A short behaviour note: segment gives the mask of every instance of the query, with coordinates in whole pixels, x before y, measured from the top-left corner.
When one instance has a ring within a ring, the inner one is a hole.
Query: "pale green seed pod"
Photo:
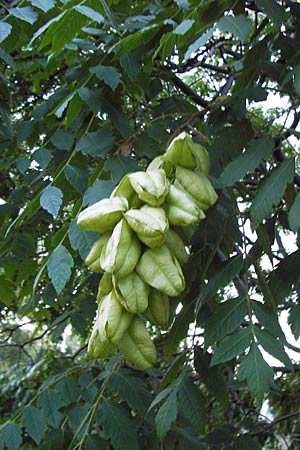
[[[124,309],[117,299],[114,290],[101,299],[99,306],[98,319],[97,321],[100,340],[104,342],[108,340],[109,341],[115,344],[120,341],[127,330],[129,326],[133,316],[129,312]]]
[[[179,165],[186,168],[193,169],[196,167],[196,159],[191,150],[191,148],[194,144],[192,139],[186,132],[182,132],[172,140],[165,153],[162,157],[164,161],[169,161],[173,166]]]
[[[197,204],[200,209],[205,210],[212,206],[218,200],[218,196],[212,185],[210,181],[204,173],[200,172],[196,172],[177,166],[176,169],[176,179],[180,186],[184,188],[187,192],[194,200]]]
[[[134,271],[125,277],[118,279],[114,279],[114,286],[117,298],[117,299],[126,310],[132,314],[139,313],[143,312],[148,306],[148,298],[150,289],[149,285],[144,282],[135,271]]]
[[[105,272],[101,278],[98,286],[97,301],[99,303],[103,297],[110,293],[112,290],[113,289],[112,274]]]
[[[122,179],[118,185],[113,191],[111,195],[111,199],[113,197],[125,197],[128,201],[129,207],[132,208],[140,207],[143,203],[139,198],[137,194],[133,188],[129,179],[128,174],[126,174]]]
[[[209,173],[210,167],[210,162],[209,155],[206,149],[199,144],[194,142],[193,143],[190,148],[190,149],[194,156],[196,160],[196,166],[195,170],[198,170],[202,172],[206,175],[210,174]]]
[[[132,272],[133,271],[141,253],[141,247],[140,243],[125,219],[122,219],[115,227],[111,235],[102,251],[100,259],[100,265],[106,272],[113,273],[119,277],[123,277]]]
[[[100,256],[103,248],[106,244],[108,240],[111,235],[111,233],[104,233],[97,241],[96,240],[92,246],[90,251],[85,260],[85,263],[93,272],[98,273],[102,272],[103,270],[100,265]]]
[[[107,341],[101,341],[100,339],[98,327],[97,323],[95,323],[88,343],[87,353],[93,358],[104,358],[113,354],[116,352],[116,347],[110,342],[106,340]]]
[[[167,176],[168,177],[172,177],[172,174],[174,174],[174,168],[172,164],[167,161],[164,161],[163,156],[162,154],[162,156],[158,156],[154,158],[148,166],[146,170],[146,172],[148,172],[159,169],[163,169]]]
[[[129,207],[127,199],[123,197],[116,197],[114,198],[104,199],[90,206],[80,213],[77,220],[77,223],[80,229],[87,231],[96,231],[102,233],[112,230],[116,224],[122,217],[122,213],[126,211]]]
[[[162,208],[158,207],[153,207],[145,205],[139,209],[130,209],[125,213],[125,217],[127,221],[130,226],[136,233],[139,239],[145,244],[151,248],[155,247],[160,246],[164,243],[166,233],[169,228],[169,224],[165,212]]]
[[[148,303],[148,307],[143,313],[146,319],[153,325],[158,325],[163,327],[168,324],[169,316],[169,297],[165,294],[157,290],[152,288],[149,295]]]
[[[123,337],[118,343],[118,347],[128,361],[138,367],[145,370],[151,367],[156,363],[157,359],[157,355],[155,346],[151,339],[150,335],[145,326],[143,322],[139,317],[135,316],[132,321],[127,331]]]
[[[168,192],[169,183],[168,182],[165,171],[162,169],[156,169],[146,172],[141,171],[132,173],[128,175],[128,177],[134,190],[135,190],[139,198],[144,202],[152,206],[159,206],[164,202]]]
[[[182,266],[184,264],[187,262],[189,255],[186,249],[186,247],[184,243],[178,234],[173,230],[175,229],[170,229],[166,235],[166,237],[165,244],[168,248],[174,255]]]
[[[204,213],[197,205],[193,198],[182,188],[177,185],[170,185],[169,193],[167,197],[167,201],[164,206],[170,224],[174,226],[186,226],[194,224],[198,222],[205,217]]]
[[[142,255],[138,262],[136,269],[138,274],[146,283],[169,296],[177,296],[182,293],[185,287],[185,280],[179,263],[176,258],[164,244],[163,246],[146,250]]]

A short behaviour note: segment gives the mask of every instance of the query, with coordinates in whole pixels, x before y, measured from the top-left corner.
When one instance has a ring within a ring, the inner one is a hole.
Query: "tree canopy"
[[[300,272],[300,193],[298,129],[300,118],[300,5],[297,1],[185,0],[3,0],[0,4],[0,154],[0,341],[2,365],[0,371],[0,449],[171,450],[268,449],[299,448],[299,348],[290,340],[300,338],[299,276]],[[170,317],[166,327],[152,325],[143,318],[158,352],[158,361],[146,371],[134,366],[120,352],[102,359],[87,356],[87,346],[97,309],[97,292],[102,273],[94,273],[83,263],[99,234],[79,228],[76,220],[81,211],[110,196],[126,174],[145,171],[154,159],[164,154],[172,140],[183,132],[207,150],[211,164],[209,178],[219,198],[189,234],[189,260],[182,266],[186,287],[180,295],[170,298]],[[268,415],[263,415],[261,404],[268,405]]]

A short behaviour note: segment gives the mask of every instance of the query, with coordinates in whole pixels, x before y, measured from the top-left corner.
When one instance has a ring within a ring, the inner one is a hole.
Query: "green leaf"
[[[59,294],[65,286],[70,277],[71,273],[71,269],[74,264],[72,256],[69,252],[63,245],[59,245],[50,256],[48,262],[47,261],[48,274],[57,293]]]
[[[216,306],[212,315],[208,320],[206,325],[205,346],[207,347],[215,342],[219,341],[225,336],[233,331],[240,325],[246,314],[247,310],[247,304],[245,298],[241,297],[242,298],[233,298],[221,303]]]
[[[13,16],[19,19],[28,23],[32,24],[37,20],[38,16],[38,14],[30,7],[17,7],[15,8],[11,8],[9,11]]]
[[[59,129],[52,135],[51,140],[52,144],[57,148],[61,150],[69,150],[72,148],[75,138],[74,134],[69,130],[65,129]]]
[[[201,292],[199,298],[197,302],[197,308],[205,301],[210,297],[216,294],[218,290],[224,287],[230,283],[237,274],[241,271],[243,264],[243,260],[242,255],[237,255],[225,261],[218,270],[215,271],[215,273]]]
[[[259,188],[250,210],[250,214],[253,226],[255,228],[271,213],[273,205],[277,206],[283,197],[287,184],[292,182],[294,177],[295,167],[294,158],[290,158],[285,160],[271,172],[270,176],[262,182]]]
[[[257,344],[253,342],[251,346],[250,350],[243,360],[239,368],[239,376],[240,380],[247,380],[249,390],[258,400],[262,400],[264,394],[273,384],[273,371],[265,361],[261,354]]]
[[[211,367],[215,365],[220,364],[224,362],[229,361],[237,356],[241,355],[250,345],[253,338],[252,331],[249,327],[241,329],[232,335],[226,337],[222,340],[220,342],[213,354],[211,363]]]
[[[107,441],[101,437],[96,435],[88,435],[85,441],[85,445],[84,450],[107,450]]]
[[[187,357],[187,352],[183,352],[175,358],[166,372],[159,386],[159,391],[161,391],[167,387],[175,378],[177,378],[179,370],[181,370],[184,365],[185,365]]]
[[[284,334],[279,324],[276,311],[275,315],[266,305],[261,303],[257,301],[251,300],[251,308],[253,313],[256,317],[260,324],[264,326],[264,328],[268,330],[273,336],[278,337],[284,342],[285,338]]]
[[[298,340],[300,336],[300,305],[298,304],[291,307],[289,312],[288,321],[291,328],[293,334],[296,340]]]
[[[226,15],[221,18],[218,22],[218,28],[223,32],[227,32],[232,34],[236,37],[241,41],[244,42],[250,33],[252,29],[252,23],[249,18],[243,15],[236,16]]]
[[[178,25],[173,31],[174,34],[184,35],[192,26],[194,24],[195,20],[191,19],[186,19]]]
[[[27,171],[29,169],[30,165],[30,160],[26,155],[25,157],[19,158],[16,162],[16,166],[19,171],[23,173]]]
[[[55,391],[50,389],[46,389],[38,398],[37,402],[37,406],[42,410],[47,423],[55,428],[58,428],[61,422],[63,416],[59,409],[62,405],[62,403],[60,399]]]
[[[55,6],[56,0],[30,0],[31,5],[36,7],[40,9],[45,12],[49,11],[51,9]]]
[[[247,173],[251,172],[258,166],[262,159],[264,160],[268,160],[272,153],[274,145],[273,139],[269,136],[264,136],[264,137],[250,142],[247,146],[246,151],[239,156],[226,166],[224,170],[218,180],[216,180],[215,187],[218,188],[223,188],[232,185],[236,181],[241,180]]]
[[[288,218],[290,229],[294,232],[296,232],[300,227],[300,192],[298,192],[288,214]]]
[[[111,122],[114,127],[121,133],[122,137],[126,138],[130,136],[132,134],[132,130],[129,122],[127,117],[124,113],[121,106],[119,105],[114,106],[112,103],[105,100],[103,100],[102,105],[103,103],[103,107],[109,116]]]
[[[117,44],[112,49],[117,55],[121,55],[129,52],[139,47],[148,43],[151,38],[155,35],[158,30],[158,25],[150,25],[124,38],[119,40]]]
[[[269,19],[270,17],[272,21],[277,28],[280,28],[285,18],[285,11],[283,7],[276,2],[278,1],[270,0],[255,0],[255,2],[259,8],[261,8]]]
[[[48,186],[42,193],[40,199],[40,203],[41,207],[47,211],[52,215],[54,219],[57,217],[59,210],[63,200],[63,195],[62,191],[58,188],[53,186]]]
[[[78,94],[80,97],[88,106],[95,114],[97,114],[101,111],[102,107],[102,90],[100,89],[93,89],[93,90],[83,87],[78,90]]]
[[[196,52],[209,41],[210,38],[212,37],[215,30],[215,27],[213,27],[200,36],[200,37],[189,46],[184,56],[184,60],[188,60],[192,55],[192,54]]]
[[[87,171],[79,168],[79,167],[70,164],[65,167],[64,172],[67,179],[72,186],[81,194],[86,190],[89,176]]]
[[[53,157],[52,153],[47,149],[43,147],[42,147],[38,149],[33,153],[33,158],[39,165],[42,169],[46,169],[50,162]]]
[[[182,308],[176,316],[175,320],[167,336],[163,351],[165,356],[168,358],[175,352],[177,351],[178,346],[182,339],[186,337],[190,323],[195,320],[195,304],[193,300],[189,303],[184,303]]]
[[[46,25],[47,30],[45,34],[43,29],[44,37],[38,49],[41,50],[50,45],[53,53],[57,53],[73,40],[78,33],[85,24],[87,18],[74,9],[70,9],[65,12],[59,16],[55,18],[56,20],[49,24]],[[35,39],[38,35],[37,33]]]
[[[176,419],[177,415],[177,396],[175,391],[172,391],[160,408],[155,418],[156,429],[158,437],[161,441],[163,439],[171,428],[172,424]]]
[[[100,24],[101,23],[103,23],[104,19],[103,15],[91,8],[87,6],[81,5],[76,5],[74,9],[80,13],[89,18]]]
[[[104,166],[105,170],[111,172],[111,177],[114,183],[117,185],[126,174],[141,170],[140,166],[139,166],[137,161],[129,157],[121,156],[112,156],[106,161]]]
[[[224,410],[228,405],[229,398],[227,386],[223,372],[217,367],[210,367],[211,359],[211,355],[207,352],[203,352],[202,348],[195,345],[194,350],[194,361],[195,369],[200,377],[200,381],[204,383],[209,392],[211,392],[220,403]]]
[[[12,27],[9,23],[0,21],[0,43],[4,41],[9,35],[11,33]]]
[[[72,378],[65,378],[65,379],[59,382],[56,386],[56,391],[58,392],[59,396],[62,400],[64,405],[67,406],[77,401],[80,396],[81,392],[78,386]]]
[[[77,225],[77,221],[75,219],[71,224],[69,228],[68,233],[69,240],[71,245],[74,250],[78,250],[81,257],[84,260],[88,254],[93,244],[96,240],[99,235],[95,232],[89,231],[84,231],[80,229]]]
[[[22,420],[22,424],[25,428],[31,438],[35,441],[37,445],[39,445],[46,431],[46,427],[41,410],[29,404],[25,409],[23,413]]]
[[[206,409],[206,404],[205,399],[202,394],[198,386],[197,386],[191,381],[186,377],[185,377],[179,386],[178,393],[178,403],[179,409],[183,414],[190,422],[197,431],[201,434],[204,432],[207,420]]]
[[[104,81],[104,83],[108,85],[114,92],[120,82],[121,78],[122,77],[120,73],[116,68],[112,66],[108,66],[98,65],[98,66],[90,68],[89,71],[93,74],[95,74],[98,79]]]
[[[264,348],[264,350],[285,364],[288,368],[292,369],[293,367],[292,363],[289,357],[285,351],[284,347],[281,341],[277,339],[271,334],[268,331],[260,329],[259,327],[255,326],[255,335],[259,344]]]
[[[154,399],[149,407],[149,411],[157,405],[171,393],[174,389],[173,383],[172,382],[172,386],[169,386],[164,389],[158,393],[158,394]]]
[[[130,371],[125,369],[119,368],[118,371],[113,373],[109,379],[108,385],[111,390],[117,392],[121,398],[126,401],[132,410],[137,411],[143,418],[146,414],[148,409],[151,402],[151,395],[147,389],[147,385],[142,379],[135,376]]]
[[[82,137],[76,146],[77,151],[79,151],[83,154],[92,156],[105,157],[110,150],[112,149],[115,142],[115,137],[109,129],[105,128],[101,128],[97,131],[88,133]]]
[[[299,284],[299,271],[294,269],[296,267],[300,267],[300,251],[298,250],[286,256],[269,275],[269,283],[268,285],[278,306],[279,305],[284,302],[286,298],[290,295],[293,286]]]
[[[123,54],[120,59],[120,63],[122,67],[131,80],[134,80],[137,76],[141,69],[140,64],[138,63],[134,53],[133,52],[129,52],[124,54]]]
[[[115,185],[112,181],[108,180],[99,180],[87,189],[84,195],[83,200],[83,206],[89,206],[105,198],[111,197],[110,196],[112,192],[115,187]]]
[[[19,428],[15,422],[9,422],[9,424],[5,427],[3,435],[4,440],[6,444],[8,450],[19,450],[20,447],[22,442],[22,436],[20,428]]]
[[[104,398],[99,408],[97,416],[97,422],[101,425],[105,437],[110,439],[115,450],[138,450],[139,448],[137,436],[137,432],[135,426],[134,421],[130,419],[125,409],[111,400]]]

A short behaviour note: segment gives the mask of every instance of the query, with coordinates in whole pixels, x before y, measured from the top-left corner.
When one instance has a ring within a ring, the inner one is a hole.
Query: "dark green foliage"
[[[282,449],[282,442],[293,450],[298,448],[299,426],[299,370],[289,330],[297,340],[300,335],[299,284],[300,182],[299,178],[300,10],[298,2],[270,0],[238,1],[158,0],[154,2],[121,0],[20,0],[0,3],[0,237],[0,340],[1,358],[0,381],[0,449],[166,450]],[[108,197],[126,173],[144,170],[155,157],[162,154],[173,137],[185,130],[208,151],[211,162],[210,178],[219,195],[218,201],[194,230],[188,230],[182,239],[193,243],[189,260],[183,269],[187,286],[180,298],[170,299],[171,316],[166,331],[154,326],[150,329],[158,351],[158,364],[144,372],[127,364],[118,353],[106,360],[91,360],[85,352],[97,307],[96,299],[100,275],[90,272],[83,263],[99,233],[81,231],[76,224],[78,214],[86,207]],[[273,422],[260,414],[263,400],[268,400]]]

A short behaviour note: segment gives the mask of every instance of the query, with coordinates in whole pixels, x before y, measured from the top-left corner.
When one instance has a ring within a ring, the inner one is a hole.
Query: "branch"
[[[166,73],[165,69],[161,74],[165,75],[167,80],[172,82],[173,84],[190,98],[197,104],[202,107],[205,108],[208,106],[209,102],[208,102],[201,97],[192,89],[173,73],[172,72]]]

